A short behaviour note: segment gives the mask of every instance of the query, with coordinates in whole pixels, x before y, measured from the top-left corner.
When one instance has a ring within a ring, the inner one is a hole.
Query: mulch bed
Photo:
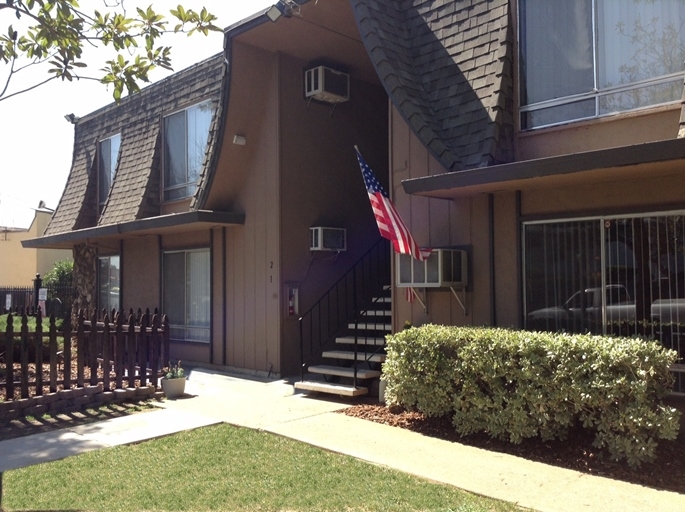
[[[456,432],[448,417],[429,418],[420,413],[387,407],[376,404],[362,404],[342,410],[344,414],[396,427],[403,428],[429,436],[497,452],[506,453],[542,463],[579,471],[584,473],[606,477],[659,489],[672,491],[685,494],[685,428],[681,428],[678,438],[673,441],[658,441],[657,458],[654,462],[644,463],[637,469],[632,469],[624,462],[611,461],[607,453],[592,447],[593,436],[580,429],[573,432],[567,441],[542,442],[539,438],[525,440],[517,445],[491,438],[484,434],[479,434],[462,437]],[[669,404],[685,412],[685,399],[670,399]],[[685,413],[681,420],[681,426],[685,421]]]

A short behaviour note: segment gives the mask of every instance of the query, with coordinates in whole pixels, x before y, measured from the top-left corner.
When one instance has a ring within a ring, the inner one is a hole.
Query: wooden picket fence
[[[35,332],[29,332],[26,311],[21,316],[21,327],[18,333],[13,331],[13,314],[8,316],[7,328],[4,333],[0,332],[0,396],[7,401],[26,398],[69,389],[102,384],[104,390],[122,389],[157,385],[162,368],[170,366],[169,349],[169,322],[164,314],[137,311],[126,314],[113,312],[97,314],[79,310],[74,330],[69,319],[65,320],[61,330],[57,329],[54,315],[50,317],[48,330],[43,332],[41,311],[37,313]]]

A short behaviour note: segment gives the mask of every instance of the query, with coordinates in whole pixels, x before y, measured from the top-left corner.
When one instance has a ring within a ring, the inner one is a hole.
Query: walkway
[[[228,376],[196,369],[191,374],[186,390],[191,397],[163,402],[159,411],[138,414],[56,432],[41,434],[0,442],[0,472],[108,446],[131,443],[220,422],[266,431],[442,483],[446,483],[477,494],[515,503],[538,511],[557,512],[600,511],[604,512],[685,511],[685,495],[657,490],[533,462],[510,455],[493,452],[427,437],[417,433],[335,413],[346,404],[294,395],[292,386],[282,381],[263,382],[237,376]]]

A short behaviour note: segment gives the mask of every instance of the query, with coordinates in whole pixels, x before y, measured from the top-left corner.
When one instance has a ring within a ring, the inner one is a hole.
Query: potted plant
[[[174,367],[162,369],[164,374],[161,380],[162,389],[166,397],[171,399],[180,397],[184,394],[186,378],[182,366],[180,359]]]

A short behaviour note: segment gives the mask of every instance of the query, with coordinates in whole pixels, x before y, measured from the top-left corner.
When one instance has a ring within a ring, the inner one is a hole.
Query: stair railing
[[[355,326],[354,333],[354,366],[353,387],[357,388],[357,371],[360,365],[368,364],[375,355],[380,353],[384,349],[384,345],[380,346],[374,345],[374,349],[370,351],[368,345],[368,341],[369,319],[366,311],[362,310],[355,310],[354,321]],[[359,328],[358,328],[360,320],[364,320],[366,326],[364,338],[366,350],[364,351],[365,357],[361,362],[358,356]],[[373,312],[377,310],[376,308],[380,305],[379,300],[380,300],[379,293],[385,285],[381,285],[381,290],[376,290],[371,300],[367,302],[366,306]],[[375,321],[373,324],[373,336],[375,339],[379,322]],[[384,326],[386,321],[381,318],[380,322]],[[377,318],[378,315],[371,315]]]
[[[315,357],[320,357],[322,348],[353,320],[358,326],[360,313],[373,297],[378,295],[389,282],[390,272],[390,249],[388,240],[381,239],[355,262],[351,268],[310,308],[299,319],[301,377],[303,381],[306,368]],[[357,336],[355,333],[354,385],[356,388],[357,372]]]

